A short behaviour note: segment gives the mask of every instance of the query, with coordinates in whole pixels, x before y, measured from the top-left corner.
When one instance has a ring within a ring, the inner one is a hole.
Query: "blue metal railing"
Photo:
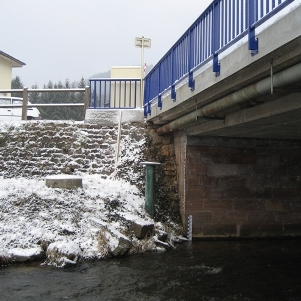
[[[93,78],[89,79],[90,85],[89,108],[100,109],[131,109],[136,108],[141,97],[141,79],[121,79]]]
[[[255,55],[258,51],[258,42],[255,36],[255,28],[280,11],[294,0],[214,0],[210,5],[155,66],[145,77],[144,102],[144,112],[145,116],[151,113],[151,104],[153,100],[158,100],[158,107],[162,107],[162,93],[169,89],[171,90],[171,97],[175,102],[176,98],[175,84],[179,81],[184,78],[188,77],[188,85],[191,90],[194,90],[193,72],[210,61],[212,60],[213,70],[217,77],[220,73],[220,66],[218,60],[218,55],[248,34],[248,45],[252,55]]]

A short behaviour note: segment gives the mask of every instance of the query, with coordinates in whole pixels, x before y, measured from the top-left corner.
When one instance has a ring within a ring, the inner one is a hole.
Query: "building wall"
[[[178,165],[179,188],[182,219],[185,227],[188,215],[192,215],[192,225],[193,237],[205,238],[220,237],[272,237],[301,235],[301,146],[301,142],[289,141],[281,141],[213,138],[197,139],[192,139],[178,132],[175,136],[176,158]]]
[[[141,67],[139,66],[114,66],[112,67],[111,68],[111,78],[120,78],[124,79],[129,78],[141,78]]]
[[[11,89],[12,71],[12,66],[10,62],[0,56],[0,89]],[[0,94],[1,96],[1,92]]]
[[[119,107],[133,107],[136,98],[136,106],[142,108],[141,97],[141,92],[140,81],[135,83],[136,82],[131,82],[123,83],[118,81],[111,84],[110,99],[110,108]],[[116,66],[111,68],[111,79],[141,79],[141,66]]]

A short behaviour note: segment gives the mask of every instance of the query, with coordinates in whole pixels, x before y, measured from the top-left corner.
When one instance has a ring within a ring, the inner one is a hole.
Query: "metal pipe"
[[[261,95],[268,94],[270,91],[271,79],[268,77],[258,82],[248,86],[242,89],[222,98],[192,112],[158,128],[156,132],[160,135],[182,128],[195,121],[199,117],[204,117],[212,115],[236,105],[247,101],[255,98]],[[281,87],[290,84],[298,83],[301,79],[301,63],[300,63],[289,68],[277,73],[273,75],[273,88]]]

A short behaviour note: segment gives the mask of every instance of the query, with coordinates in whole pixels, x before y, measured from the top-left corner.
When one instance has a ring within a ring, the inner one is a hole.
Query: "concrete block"
[[[71,189],[79,187],[82,187],[82,178],[76,176],[64,174],[59,174],[61,175],[55,175],[46,177],[45,182],[46,186],[53,188],[58,188]]]
[[[115,125],[119,123],[120,112],[121,110],[122,122],[122,123],[137,122],[142,122],[144,119],[144,114],[142,109],[130,109],[126,110],[110,109],[88,109],[87,111],[86,109],[85,121],[83,122],[93,124],[104,125],[108,126]]]

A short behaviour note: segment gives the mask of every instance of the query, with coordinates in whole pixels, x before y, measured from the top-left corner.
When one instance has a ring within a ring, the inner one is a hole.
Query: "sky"
[[[40,89],[51,80],[54,84],[67,79],[71,82],[78,81],[83,77],[87,79],[95,74],[108,71],[113,66],[129,66],[141,64],[141,48],[135,47],[135,38],[144,36],[151,39],[151,48],[144,51],[145,64],[154,66],[208,6],[213,0],[90,0],[0,0],[0,14],[1,24],[0,31],[1,43],[0,50],[27,64],[20,68],[13,68],[13,77],[19,76],[24,86],[30,87],[36,84]]]

